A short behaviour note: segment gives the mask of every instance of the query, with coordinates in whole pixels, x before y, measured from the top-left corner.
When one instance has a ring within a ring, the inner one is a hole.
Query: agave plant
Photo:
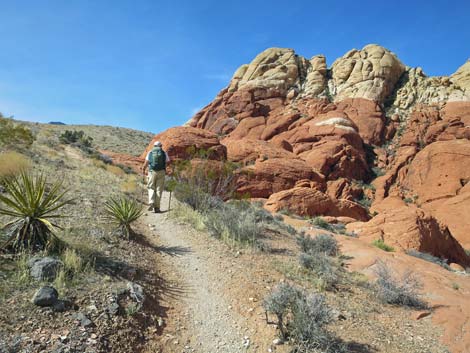
[[[2,248],[18,252],[25,250],[37,251],[47,249],[57,239],[53,232],[53,227],[61,228],[52,222],[52,220],[65,217],[57,211],[64,206],[72,202],[72,200],[64,198],[67,191],[62,191],[62,183],[58,182],[48,185],[46,178],[42,175],[33,175],[25,171],[23,171],[16,176],[6,178],[1,181],[7,195],[0,194],[0,215],[4,215],[13,219],[3,227],[3,231],[6,235],[7,239]]]
[[[143,205],[136,201],[137,200],[127,198],[123,196],[115,196],[109,198],[104,204],[107,215],[109,219],[117,225],[119,231],[128,239],[133,232],[131,225],[134,222],[142,215],[143,211]]]

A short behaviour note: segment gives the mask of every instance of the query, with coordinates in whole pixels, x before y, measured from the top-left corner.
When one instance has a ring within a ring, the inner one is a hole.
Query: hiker
[[[148,180],[147,185],[149,202],[149,210],[153,209],[155,213],[161,213],[160,204],[164,186],[166,171],[166,167],[170,160],[167,153],[162,148],[162,144],[160,141],[156,141],[152,150],[147,155],[142,170],[145,175],[147,166],[149,167]]]

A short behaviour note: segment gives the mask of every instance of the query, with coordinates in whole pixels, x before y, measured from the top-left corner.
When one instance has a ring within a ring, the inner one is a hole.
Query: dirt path
[[[161,348],[162,352],[222,352],[226,353],[253,352],[257,351],[257,346],[253,344],[252,334],[255,330],[251,329],[249,320],[237,313],[234,307],[233,298],[230,298],[229,281],[231,271],[227,269],[234,265],[232,262],[233,254],[226,254],[230,250],[223,244],[200,233],[183,224],[179,224],[169,217],[167,210],[168,200],[168,194],[165,194],[162,201],[163,214],[146,213],[142,219],[143,227],[147,227],[148,240],[160,249],[159,271],[175,287],[179,289],[177,296],[163,294],[164,306],[169,307],[165,320]]]

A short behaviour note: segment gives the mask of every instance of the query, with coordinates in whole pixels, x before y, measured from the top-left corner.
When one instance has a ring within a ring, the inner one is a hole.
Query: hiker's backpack
[[[150,169],[156,171],[158,171],[165,170],[166,166],[166,153],[160,148],[155,148],[150,152],[149,159]]]

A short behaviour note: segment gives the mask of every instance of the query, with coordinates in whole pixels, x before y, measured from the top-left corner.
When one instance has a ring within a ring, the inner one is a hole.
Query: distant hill
[[[47,124],[54,125],[66,125],[66,124],[62,122],[58,122],[52,121]]]
[[[28,122],[21,122],[29,126],[36,135],[36,137],[40,142],[51,143],[58,142],[59,136],[67,130],[82,130],[85,134],[93,139],[93,144],[96,148],[108,150],[114,152],[127,154],[135,156],[139,156],[144,150],[154,135],[151,133],[125,128],[109,126],[87,125],[81,125],[47,124]]]

